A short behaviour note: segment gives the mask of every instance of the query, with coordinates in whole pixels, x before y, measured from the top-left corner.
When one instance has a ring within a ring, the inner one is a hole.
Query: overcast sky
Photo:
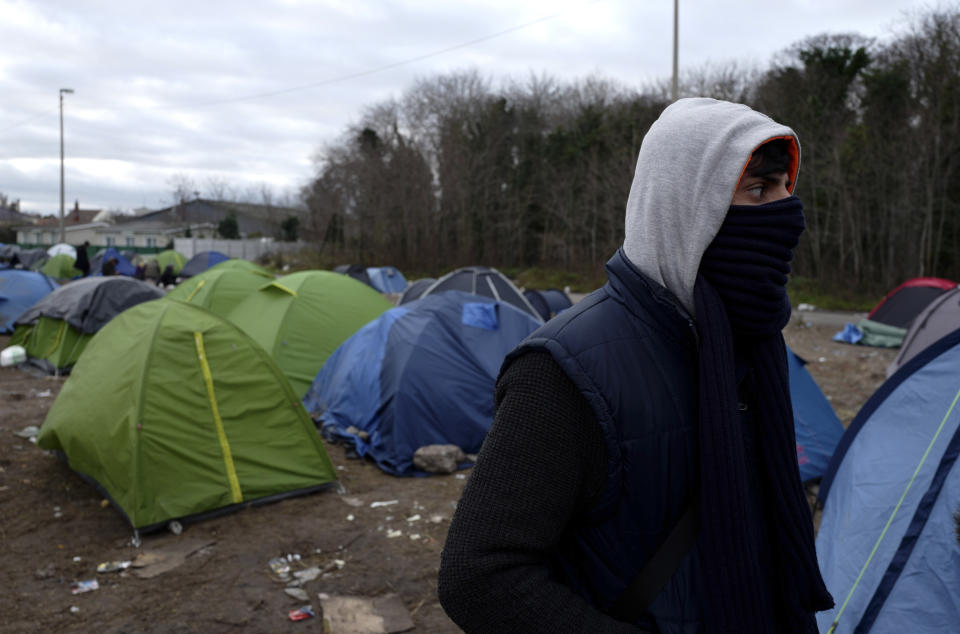
[[[495,81],[507,76],[522,80],[533,71],[572,81],[596,73],[630,86],[643,87],[672,73],[672,0],[412,0],[375,2],[371,0],[161,0],[0,0],[0,191],[22,202],[22,210],[53,214],[59,211],[59,88],[73,88],[75,93],[64,97],[66,202],[86,208],[158,208],[170,202],[172,177],[183,173],[201,186],[211,178],[225,180],[241,191],[266,182],[276,194],[295,191],[312,176],[312,156],[324,143],[336,139],[367,105],[401,95],[417,78],[472,68]],[[825,32],[853,32],[886,40],[912,14],[933,6],[927,1],[893,0],[680,0],[680,65],[682,69],[727,61],[765,66],[774,53],[803,38]]]

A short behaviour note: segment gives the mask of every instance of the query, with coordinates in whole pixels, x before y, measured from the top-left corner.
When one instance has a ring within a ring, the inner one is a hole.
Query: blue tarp
[[[229,256],[219,251],[204,251],[196,254],[187,261],[182,268],[179,274],[180,277],[186,278],[194,276],[204,272],[213,266],[229,259]]]
[[[407,281],[401,272],[393,266],[385,266],[383,267],[368,267],[366,270],[372,286],[382,293],[402,293],[407,287]]]
[[[820,497],[824,510],[817,540],[818,558],[823,577],[837,604],[833,610],[817,614],[820,630],[824,633],[837,618],[837,634],[856,632],[909,632],[913,634],[935,634],[958,631],[960,620],[960,548],[954,515],[960,508],[960,467],[956,460],[960,450],[960,333],[958,329],[927,348],[892,375],[864,406],[844,434],[821,484]]]
[[[104,263],[111,258],[115,258],[117,261],[115,268],[115,274],[120,275],[128,276],[132,277],[135,272],[135,268],[133,264],[113,247],[108,247],[103,253],[100,259],[100,265],[97,271],[93,274],[98,275],[102,275],[102,268]]]
[[[805,482],[819,478],[824,474],[836,447],[844,433],[844,429],[833,408],[804,366],[806,362],[799,358],[788,347],[787,351],[789,379],[794,418],[797,448],[798,462],[801,478]]]
[[[11,333],[16,319],[41,299],[58,287],[57,283],[43,273],[16,269],[5,269],[0,271],[0,333]]]
[[[477,453],[491,424],[494,411],[494,383],[504,356],[540,325],[534,318],[506,303],[458,291],[451,291],[428,296],[388,311],[346,340],[325,363],[304,399],[304,405],[325,432],[354,442],[359,455],[370,455],[384,471],[397,475],[414,475],[413,454],[419,447],[434,444],[455,444],[468,453]],[[352,426],[370,435],[366,440],[345,430]]]

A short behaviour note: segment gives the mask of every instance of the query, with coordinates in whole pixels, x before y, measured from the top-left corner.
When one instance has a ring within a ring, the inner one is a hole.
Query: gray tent
[[[42,299],[18,318],[16,325],[33,325],[42,317],[62,320],[82,333],[94,334],[116,315],[137,304],[162,297],[165,293],[155,286],[135,279],[119,276],[109,276],[78,279],[59,288]]]
[[[398,304],[400,305],[419,299],[423,294],[436,280],[435,278],[420,278],[408,284],[407,288],[403,291]]]
[[[914,320],[903,340],[896,358],[887,368],[887,377],[891,376],[902,366],[929,346],[948,334],[960,328],[960,286],[944,293],[932,301],[927,306]]]
[[[539,322],[543,322],[542,317],[511,281],[501,273],[495,269],[483,266],[472,266],[458,269],[445,275],[429,286],[421,295],[421,298],[434,293],[450,290],[462,291],[491,298],[508,303],[531,315]]]

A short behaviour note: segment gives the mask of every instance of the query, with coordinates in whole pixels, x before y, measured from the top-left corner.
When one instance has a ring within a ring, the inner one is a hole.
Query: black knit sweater
[[[501,378],[496,387],[496,416],[452,521],[442,557],[438,588],[441,602],[448,615],[467,632],[612,632],[641,632],[635,627],[615,620],[597,610],[552,576],[549,566],[551,555],[576,517],[588,511],[605,483],[606,452],[601,430],[585,398],[547,352],[529,352],[515,360]]]

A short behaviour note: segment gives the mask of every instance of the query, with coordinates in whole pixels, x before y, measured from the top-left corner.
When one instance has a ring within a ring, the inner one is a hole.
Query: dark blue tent
[[[96,270],[91,274],[98,275],[102,275],[103,264],[111,258],[116,258],[115,275],[133,276],[136,268],[128,259],[121,254],[113,247],[109,247],[96,256],[99,261]]]
[[[934,343],[895,372],[867,402],[846,431],[821,482],[820,501],[824,510],[817,540],[818,559],[825,582],[836,600],[836,608],[817,614],[820,630],[826,632],[835,620],[837,634],[856,632],[909,632],[913,634],[956,632],[960,627],[960,547],[956,514],[960,509],[960,466],[956,465],[960,444],[960,329]]]
[[[185,278],[194,276],[204,272],[213,266],[229,259],[229,256],[218,251],[204,251],[196,254],[187,261],[182,268],[179,274],[180,277]]]
[[[468,453],[478,452],[492,421],[494,410],[494,383],[504,356],[540,324],[531,316],[507,303],[457,291],[432,295],[390,310],[355,333],[336,350],[321,369],[303,401],[306,408],[326,433],[354,442],[358,453],[371,456],[384,471],[397,475],[414,475],[413,456],[418,447],[434,444],[456,444]],[[351,426],[370,435],[367,439],[346,431]]]
[[[15,320],[41,299],[58,287],[57,283],[42,273],[17,269],[5,269],[0,271],[0,333],[12,333]]]
[[[563,290],[558,289],[538,290],[531,289],[525,290],[523,294],[530,303],[545,321],[550,319],[564,310],[572,306],[572,302]]]
[[[794,418],[799,469],[802,481],[806,482],[820,478],[825,472],[836,447],[845,431],[833,408],[804,366],[806,362],[799,358],[788,347],[787,351],[789,379]]]
[[[382,293],[403,293],[407,286],[407,281],[401,272],[393,266],[385,266],[383,267],[368,267],[366,271],[373,287]]]

